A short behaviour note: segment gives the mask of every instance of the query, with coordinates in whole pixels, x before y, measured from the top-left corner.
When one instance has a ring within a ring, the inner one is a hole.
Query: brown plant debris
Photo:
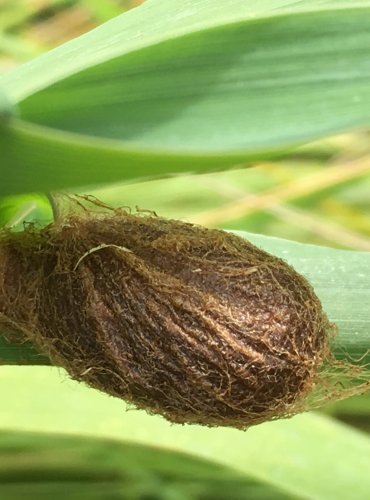
[[[64,367],[73,378],[154,413],[159,413],[172,422],[230,426],[244,428],[263,421],[290,415],[300,410],[304,400],[316,384],[319,370],[328,354],[328,334],[330,326],[319,301],[308,282],[286,263],[232,234],[144,214],[132,215],[121,210],[110,213],[71,214],[41,230],[31,226],[22,233],[3,232],[0,236],[0,324],[31,340],[57,364]]]

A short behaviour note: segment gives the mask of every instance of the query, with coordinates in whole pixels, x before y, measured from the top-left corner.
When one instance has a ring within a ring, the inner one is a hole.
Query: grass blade
[[[322,2],[278,2],[274,11],[272,2],[251,3],[250,7],[242,9],[240,0],[228,2],[229,15],[223,6],[204,0],[188,11],[182,1],[180,11],[177,4],[153,0],[91,32],[5,75],[2,80],[3,87],[14,102],[18,102],[20,120],[14,120],[0,130],[0,146],[3,159],[0,172],[5,180],[1,187],[0,194],[50,190],[122,180],[130,180],[191,171],[202,172],[229,167],[241,161],[251,161],[324,135],[368,124],[370,120],[369,54],[370,38],[367,19],[370,15],[370,2]],[[174,8],[176,13],[174,27],[162,28]],[[165,8],[169,9],[165,18],[156,19]],[[146,22],[154,22],[146,31],[142,29]]]
[[[6,405],[0,415],[0,427],[20,431],[72,433],[78,435],[113,438],[147,446],[162,447],[176,452],[189,453],[196,457],[219,463],[247,476],[264,482],[298,498],[330,500],[346,500],[355,494],[357,500],[367,500],[370,486],[370,441],[367,436],[331,419],[312,414],[299,415],[289,420],[270,422],[250,429],[246,432],[229,429],[171,425],[162,418],[148,415],[141,411],[124,412],[125,405],[120,401],[69,381],[56,369],[44,367],[3,367],[0,382],[0,392]]]

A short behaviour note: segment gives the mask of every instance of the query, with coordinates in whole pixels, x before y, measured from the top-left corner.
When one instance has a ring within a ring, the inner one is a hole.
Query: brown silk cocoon
[[[319,301],[308,282],[283,261],[259,249],[235,235],[162,218],[117,212],[112,214],[72,215],[39,231],[31,227],[23,233],[4,233],[0,238],[0,324],[32,341],[58,365],[63,366],[73,378],[154,413],[159,413],[172,422],[231,426],[242,428],[267,420],[296,413],[316,382],[318,372],[327,354],[329,324]]]

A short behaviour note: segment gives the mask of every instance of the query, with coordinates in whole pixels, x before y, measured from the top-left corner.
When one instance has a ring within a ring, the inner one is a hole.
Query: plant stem
[[[60,210],[55,193],[47,192],[46,195],[52,209],[53,217],[54,221],[57,221],[60,217]]]

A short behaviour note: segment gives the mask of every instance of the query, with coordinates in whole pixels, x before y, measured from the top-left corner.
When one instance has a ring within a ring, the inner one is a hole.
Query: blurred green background
[[[304,146],[277,160],[255,164],[252,169],[240,164],[231,171],[208,175],[192,175],[132,184],[108,186],[103,189],[93,186],[87,191],[110,205],[153,210],[161,215],[215,227],[253,232],[309,243],[370,252],[370,133],[366,129],[330,138]],[[163,450],[144,450],[138,446],[57,437],[49,438],[34,434],[4,432],[0,431],[0,498],[140,498],[144,499],[177,498],[227,499],[238,498],[298,498],[273,489],[267,494],[258,481],[249,481],[214,465],[183,456],[171,457]],[[0,0],[0,72],[4,72],[21,63],[90,29],[129,8],[137,6],[141,1],[97,0]],[[324,411],[358,429],[370,433],[370,396],[334,403]],[[41,194],[23,196],[24,208],[21,218],[50,217],[47,201]],[[0,199],[1,216],[10,222],[16,215],[12,209],[13,198]],[[0,382],[5,372],[0,370]],[[187,473],[179,476],[180,469]],[[126,457],[123,464],[119,457]]]

